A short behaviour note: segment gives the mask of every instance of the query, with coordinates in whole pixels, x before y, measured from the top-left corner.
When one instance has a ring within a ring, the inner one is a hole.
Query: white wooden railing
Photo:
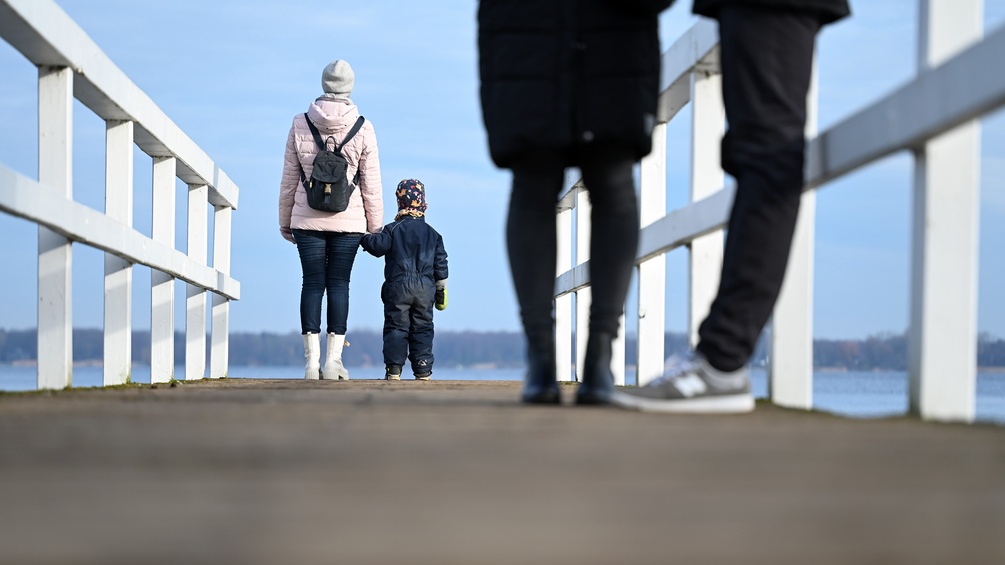
[[[915,161],[909,349],[910,411],[928,420],[973,421],[975,408],[980,140],[979,118],[1005,103],[1005,73],[995,72],[1005,55],[1005,28],[983,37],[982,0],[919,0],[919,66],[916,78],[820,134],[816,132],[816,79],[810,95],[806,187],[786,279],[772,318],[769,377],[770,400],[785,407],[812,408],[812,307],[815,188],[898,151],[910,151]],[[660,103],[652,153],[641,163],[641,228],[638,256],[638,332],[637,379],[642,385],[659,374],[663,364],[665,323],[665,253],[680,247],[689,248],[689,330],[692,342],[717,288],[722,259],[723,231],[732,201],[732,187],[725,187],[719,163],[719,142],[725,126],[720,86],[717,25],[702,19],[663,53]],[[580,182],[564,192],[559,207],[559,271],[556,283],[556,326],[560,377],[571,377],[572,296],[576,294],[579,352],[588,332],[589,260],[581,251],[588,249],[589,211]],[[688,103],[692,104],[691,204],[666,213],[666,125]],[[616,380],[624,383],[624,363],[615,363]],[[615,346],[624,359],[624,341]],[[580,256],[572,258],[573,240]],[[577,231],[573,231],[572,214],[576,214]]]
[[[38,181],[23,176],[0,164],[0,211],[38,223],[38,389],[61,389],[72,385],[72,244],[83,244],[105,251],[103,384],[107,386],[129,382],[131,373],[131,335],[132,265],[151,267],[151,381],[163,383],[174,378],[175,279],[187,282],[185,379],[198,379],[206,377],[207,291],[213,292],[209,377],[225,377],[228,371],[229,301],[239,299],[240,284],[230,277],[231,213],[237,207],[238,189],[221,169],[139,89],[52,0],[0,0],[0,36],[38,67]],[[106,122],[105,207],[104,214],[72,200],[72,115],[74,97]],[[133,145],[152,157],[152,238],[133,229]],[[188,184],[188,223],[187,254],[175,249],[176,178]],[[213,265],[208,265],[208,206],[213,206]]]

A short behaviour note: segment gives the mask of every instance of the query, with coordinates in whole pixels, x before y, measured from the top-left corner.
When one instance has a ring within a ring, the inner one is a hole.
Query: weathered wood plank
[[[910,419],[862,421],[759,405],[753,414],[738,416],[655,416],[601,408],[524,406],[517,403],[518,382],[258,381],[233,378],[150,388],[0,396],[0,563],[769,563],[1002,563],[1005,555],[1005,427],[942,425]],[[568,402],[574,386],[561,387]]]

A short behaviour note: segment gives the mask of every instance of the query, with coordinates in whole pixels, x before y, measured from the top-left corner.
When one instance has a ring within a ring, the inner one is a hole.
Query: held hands
[[[361,240],[360,245],[364,251],[372,256],[377,257],[373,250],[371,242],[375,234],[369,232],[364,234]]]
[[[438,310],[442,311],[446,309],[448,300],[447,297],[446,280],[436,281],[436,290],[435,294],[434,307]]]

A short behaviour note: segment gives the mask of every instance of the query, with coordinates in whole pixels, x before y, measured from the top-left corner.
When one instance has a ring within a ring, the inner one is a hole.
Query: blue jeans
[[[321,333],[321,305],[323,296],[327,291],[327,332],[339,335],[346,335],[349,301],[349,286],[352,267],[363,234],[293,229],[294,236],[302,264],[303,280],[300,308],[302,333]]]

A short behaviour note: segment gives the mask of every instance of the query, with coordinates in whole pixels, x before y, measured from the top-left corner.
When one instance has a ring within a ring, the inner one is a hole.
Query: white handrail
[[[230,276],[231,214],[237,205],[239,190],[226,174],[141,90],[99,48],[52,0],[0,0],[0,36],[39,68],[39,178],[37,182],[0,165],[0,211],[37,223],[39,232],[38,381],[39,389],[57,389],[72,386],[72,243],[81,243],[105,252],[103,385],[129,383],[131,372],[131,333],[132,267],[137,264],[151,267],[151,381],[165,382],[174,378],[174,280],[187,282],[185,379],[205,377],[207,291],[213,292],[210,378],[228,375],[229,301],[239,299],[241,285]],[[105,213],[75,202],[72,197],[73,103],[74,97],[106,122]],[[133,229],[133,145],[150,155],[153,171],[152,238]],[[174,248],[176,178],[188,184],[188,244],[186,254]],[[213,207],[214,233],[208,233],[208,208]],[[207,260],[210,235],[215,246],[212,266]]]
[[[150,157],[167,156],[177,158],[177,177],[191,185],[205,185],[211,188],[210,203],[237,209],[239,191],[226,174],[137,86],[128,78],[66,13],[50,0],[2,0],[0,4],[0,36],[35,65],[41,67],[68,67],[74,71],[73,84],[74,97],[104,120],[127,120],[137,123],[134,142]]]
[[[135,230],[90,207],[59,196],[56,192],[0,164],[0,210],[43,226],[69,239],[109,253],[135,264],[143,265],[168,274],[187,283],[201,287],[231,299],[239,299],[240,283],[214,268],[193,260],[173,247],[157,243]]]

